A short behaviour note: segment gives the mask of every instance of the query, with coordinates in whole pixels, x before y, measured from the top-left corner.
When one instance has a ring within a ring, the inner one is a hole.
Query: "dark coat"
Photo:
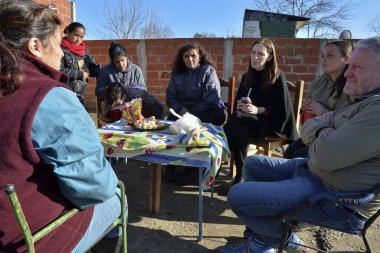
[[[83,57],[75,54],[66,49],[62,48],[64,56],[61,60],[61,65],[60,70],[66,73],[69,77],[69,82],[66,84],[71,87],[74,91],[83,95],[85,90],[85,87],[88,86],[88,81],[82,81],[83,76],[83,72],[79,71],[78,62],[81,60],[83,60],[87,69],[88,69],[90,73],[89,77],[98,77],[100,69],[100,64],[96,62],[94,58],[93,59],[87,51]]]
[[[278,78],[275,82],[265,93],[261,91],[264,81],[262,77],[263,71],[254,71],[254,82],[251,86],[252,90],[250,94],[250,98],[253,104],[257,107],[264,107],[268,115],[267,116],[273,129],[279,137],[289,140],[296,140],[298,136],[295,124],[295,119],[293,111],[293,107],[287,86],[285,76],[281,70]],[[244,85],[246,74],[244,74],[241,80],[241,84],[237,92],[234,107],[236,111],[237,100],[240,100],[241,97],[246,97],[249,90],[244,87]]]

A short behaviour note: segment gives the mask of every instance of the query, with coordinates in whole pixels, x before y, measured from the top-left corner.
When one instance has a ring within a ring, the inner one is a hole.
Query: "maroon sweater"
[[[39,60],[29,58],[25,53],[26,60],[22,60],[24,73],[24,81],[20,88],[14,93],[0,98],[0,138],[1,142],[0,149],[0,236],[0,252],[25,252],[26,248],[23,237],[7,196],[3,190],[6,184],[14,184],[20,202],[32,233],[37,231],[64,213],[73,208],[72,204],[61,194],[56,177],[51,166],[44,163],[34,149],[31,138],[32,123],[37,110],[42,100],[51,89],[57,86],[68,88],[65,84],[68,79],[67,75],[51,68]],[[35,244],[36,252],[71,252],[81,239],[89,226],[93,213],[93,207],[80,212]]]

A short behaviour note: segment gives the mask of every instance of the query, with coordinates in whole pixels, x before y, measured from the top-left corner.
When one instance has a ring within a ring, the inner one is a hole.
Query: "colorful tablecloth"
[[[197,131],[188,134],[184,132],[174,136],[170,131],[169,127],[172,121],[164,121],[168,126],[161,130],[136,130],[131,127],[118,124],[110,124],[105,127],[98,129],[99,137],[105,150],[105,155],[109,157],[125,157],[154,163],[180,165],[206,168],[203,178],[202,189],[209,189],[213,181],[222,161],[227,161],[230,154],[225,133],[221,127],[210,124],[205,124]]]

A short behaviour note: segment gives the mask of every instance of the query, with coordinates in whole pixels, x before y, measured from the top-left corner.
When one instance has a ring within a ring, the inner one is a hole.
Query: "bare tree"
[[[216,38],[216,35],[213,33],[204,32],[202,33],[195,33],[193,37],[194,38]]]
[[[333,0],[259,0],[254,0],[254,5],[255,9],[263,11],[285,14],[310,18],[310,21],[303,26],[299,28],[295,31],[304,30],[307,32],[307,37],[317,38],[336,37],[344,28],[344,24],[353,17],[349,13],[358,7],[360,3],[353,3],[349,0],[344,2]]]
[[[153,38],[167,38],[174,37],[174,33],[171,29],[169,25],[165,24],[162,16],[160,16],[158,12],[154,10],[148,10],[148,13],[146,21],[140,31],[140,38],[144,39]]]
[[[154,38],[173,37],[173,33],[169,25],[166,25],[162,16],[160,16],[158,12],[151,9],[146,5],[145,0],[110,0],[105,1],[101,12],[97,12],[98,23],[99,27],[96,29],[98,38],[109,39],[124,39],[141,38],[145,39],[150,38]]]
[[[377,14],[375,17],[371,18],[367,25],[369,29],[370,32],[376,34],[374,35],[380,36],[380,14]]]

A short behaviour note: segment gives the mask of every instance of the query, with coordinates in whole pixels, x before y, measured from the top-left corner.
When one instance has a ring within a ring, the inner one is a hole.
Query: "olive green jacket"
[[[329,111],[333,111],[340,107],[344,103],[349,99],[346,93],[342,92],[339,98],[334,98],[338,92],[335,90],[333,90],[333,82],[327,74],[325,74],[315,79],[309,86],[309,91],[305,98],[317,100],[315,99],[319,99],[319,103],[325,107],[322,113],[323,115]]]
[[[333,113],[333,128],[336,130],[327,134],[323,134],[316,137],[317,131],[329,125],[317,121],[317,119],[312,119],[305,122],[301,129],[301,137],[305,144],[309,146],[309,156],[308,165],[311,172],[321,179],[330,190],[347,191],[359,191],[371,189],[380,184],[380,92],[360,97],[350,97],[350,101],[344,104]],[[375,213],[380,207],[380,194],[370,203],[362,206],[350,207],[365,217],[369,217]]]

